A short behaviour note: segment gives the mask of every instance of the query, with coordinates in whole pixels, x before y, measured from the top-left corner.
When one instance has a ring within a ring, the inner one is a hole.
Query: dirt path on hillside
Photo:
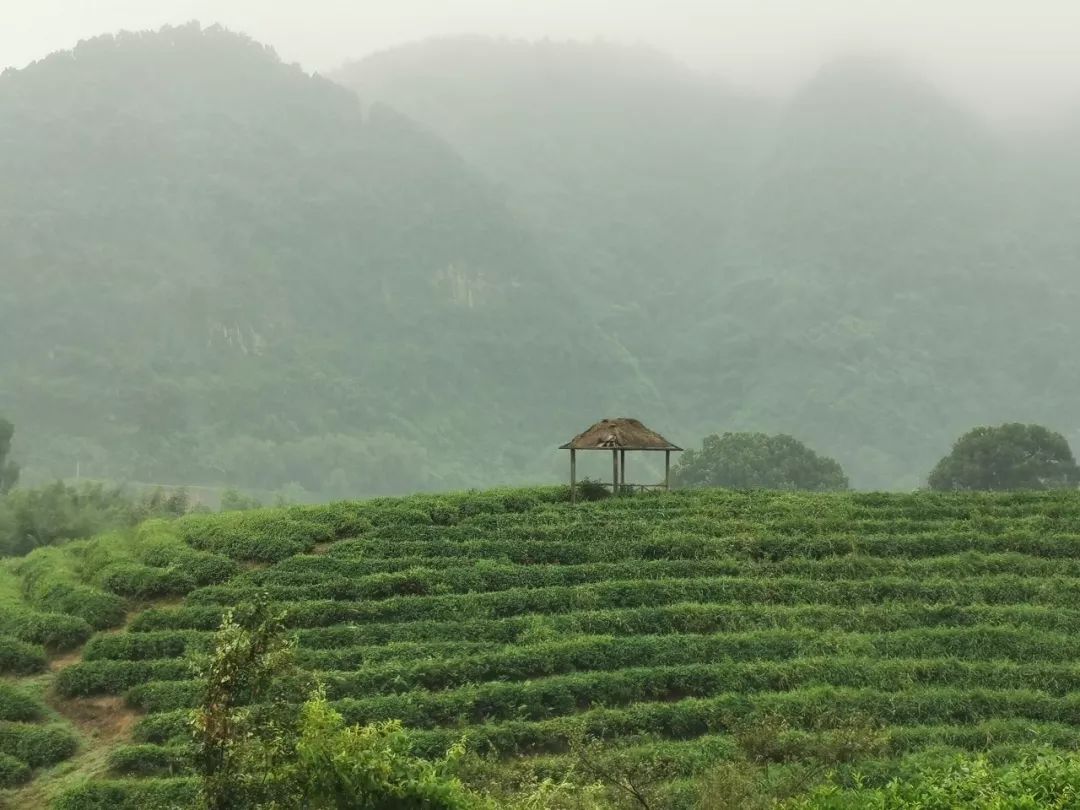
[[[57,695],[53,689],[54,680],[59,673],[83,660],[83,648],[50,657],[47,674],[41,677],[44,684],[43,697],[46,705],[70,725],[79,738],[79,746],[72,758],[35,773],[32,781],[22,788],[0,793],[0,806],[31,810],[45,810],[58,795],[68,788],[108,774],[108,755],[115,746],[130,741],[132,730],[141,714],[128,707],[123,697],[114,695],[66,698]],[[134,617],[149,605],[142,605],[127,614],[122,626],[101,632],[108,633],[122,632]]]

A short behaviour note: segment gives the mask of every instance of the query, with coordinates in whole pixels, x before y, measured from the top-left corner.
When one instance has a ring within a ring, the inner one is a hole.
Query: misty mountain
[[[275,489],[292,484],[325,495],[395,492],[422,486],[460,486],[493,480],[484,463],[532,477],[550,461],[539,449],[561,437],[585,400],[595,409],[643,387],[630,366],[578,312],[578,300],[559,285],[536,236],[516,220],[497,190],[434,135],[385,106],[362,106],[350,91],[281,62],[270,49],[224,30],[191,25],[152,33],[100,37],[0,77],[0,346],[0,410],[17,423],[20,457],[30,474],[88,476],[170,483],[221,483]]]
[[[409,45],[342,68],[334,77],[369,101],[385,101],[433,129],[501,189],[580,291],[598,304],[652,310],[672,304],[669,272],[708,283],[729,234],[732,215],[748,183],[746,159],[771,112],[767,104],[740,96],[717,80],[701,77],[651,49],[599,43],[534,43],[467,37]]]
[[[595,301],[597,322],[627,346],[666,402],[666,420],[681,435],[726,429],[785,430],[840,458],[857,486],[914,487],[958,433],[972,424],[1018,418],[1042,421],[1075,433],[1076,364],[1065,347],[1078,330],[1071,324],[1079,286],[1068,265],[1078,246],[1069,225],[1080,177],[1061,170],[1077,164],[1073,140],[1058,159],[1044,162],[1039,144],[1005,141],[968,111],[901,66],[870,58],[846,58],[827,65],[795,95],[777,108],[749,100],[641,49],[486,41],[470,38],[407,46],[348,66],[335,77],[368,99],[392,103],[445,138],[511,196],[526,219],[558,245],[560,270]]]
[[[0,412],[13,419],[27,479],[70,474],[147,482],[221,484],[332,497],[549,479],[563,468],[553,448],[595,418],[634,414],[684,445],[725,428],[788,432],[840,461],[856,487],[916,487],[958,434],[975,424],[1021,419],[1075,434],[1080,374],[1069,348],[1077,338],[1080,156],[1069,133],[1010,141],[905,69],[875,60],[839,59],[782,105],[750,98],[642,47],[457,39],[408,46],[347,66],[331,81],[282,63],[269,48],[221,29],[192,26],[97,38],[0,78]]]

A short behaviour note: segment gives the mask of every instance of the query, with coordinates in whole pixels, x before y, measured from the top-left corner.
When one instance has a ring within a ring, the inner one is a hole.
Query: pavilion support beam
[[[620,483],[619,478],[618,450],[612,450],[613,468],[613,472],[612,495],[618,495]]]
[[[666,449],[665,454],[665,482],[664,484],[666,492],[670,490],[670,467],[671,451]]]
[[[570,453],[570,499],[572,504],[576,503],[577,498],[576,487],[576,450],[571,448]]]
[[[625,489],[626,483],[626,450],[620,450],[620,490]]]

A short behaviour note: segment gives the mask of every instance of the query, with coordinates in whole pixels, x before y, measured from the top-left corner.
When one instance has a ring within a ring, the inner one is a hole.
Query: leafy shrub
[[[40,672],[45,669],[47,661],[41,646],[26,643],[10,636],[0,636],[0,674],[7,674],[26,675]]]
[[[193,750],[191,746],[164,746],[152,744],[130,744],[119,746],[111,750],[108,758],[110,771],[119,775],[160,776],[171,776],[184,774],[191,771]]]
[[[461,519],[461,513],[459,509],[451,503],[433,505],[430,511],[430,521],[433,525],[444,526],[456,525]]]
[[[106,780],[88,781],[65,791],[52,805],[53,810],[173,810],[198,806],[198,781],[191,778],[176,778],[172,779]]]
[[[205,650],[210,641],[209,637],[183,631],[163,631],[165,632],[121,633],[95,636],[89,642],[83,652],[83,663],[98,660],[114,660],[131,661],[178,658],[184,655],[192,647],[200,651]]]
[[[133,739],[139,742],[158,744],[177,744],[190,742],[191,736],[191,729],[190,722],[191,712],[187,709],[158,712],[140,718],[133,731]]]
[[[169,712],[179,709],[190,709],[198,705],[198,701],[205,687],[204,683],[197,681],[153,681],[133,686],[126,692],[125,699],[128,705],[137,710],[149,713]]]
[[[182,537],[196,549],[224,554],[234,559],[261,562],[275,562],[312,549],[316,543],[334,538],[332,529],[314,521],[296,518],[289,510],[265,509],[245,512],[235,512],[212,515],[191,515],[179,521],[176,526]]]
[[[0,788],[10,788],[23,784],[29,780],[31,773],[30,768],[24,763],[14,757],[4,753],[0,753]]]
[[[223,555],[211,553],[194,553],[181,563],[185,571],[198,587],[225,582],[240,573],[240,567],[237,562]]]
[[[32,721],[40,719],[42,715],[42,707],[37,701],[13,685],[0,682],[0,721]]]
[[[411,754],[409,738],[395,722],[364,727],[347,727],[341,718],[320,698],[305,704],[301,718],[301,736],[296,746],[306,796],[331,803],[336,797],[349,796],[352,807],[374,809],[386,807],[411,808],[431,810],[479,810],[487,804],[468,792],[459,780],[449,775],[449,760],[432,763]]]
[[[196,580],[189,571],[178,568],[157,568],[134,562],[118,562],[107,567],[98,573],[97,582],[106,590],[122,596],[140,599],[149,599],[184,594],[196,588]]]
[[[93,630],[85,619],[60,613],[46,613],[25,609],[12,609],[5,606],[0,609],[0,631],[24,642],[44,645],[47,649],[61,651],[73,649],[86,642]]]
[[[28,600],[37,607],[53,610],[82,618],[94,629],[104,629],[121,624],[126,614],[126,605],[123,599],[114,594],[104,592],[80,583],[72,569],[71,559],[65,553],[68,549],[42,548],[31,553],[18,564],[17,573],[22,577],[23,587]]]
[[[576,496],[579,500],[586,501],[597,501],[606,499],[611,497],[611,493],[605,484],[598,480],[594,480],[590,478],[584,478],[576,484]]]
[[[59,584],[40,590],[34,600],[37,605],[51,605],[63,612],[83,619],[93,628],[99,630],[118,626],[123,622],[126,614],[126,604],[123,599],[116,595],[103,592],[87,586],[72,586],[65,584]]]
[[[1027,757],[1008,767],[995,767],[987,757],[959,757],[944,767],[925,767],[911,779],[893,781],[883,788],[849,790],[833,785],[818,788],[807,797],[792,800],[786,805],[794,810],[860,810],[865,807],[880,810],[951,810],[962,807],[968,810],[1036,810],[1040,808],[1073,808],[1080,793],[1080,758],[1051,751]]]
[[[32,768],[48,765],[65,760],[73,755],[77,747],[77,740],[70,730],[63,726],[30,725],[16,722],[0,722],[0,753],[9,755],[27,764]]]
[[[69,697],[99,694],[118,694],[133,686],[154,680],[172,680],[185,681],[192,673],[190,664],[182,658],[139,661],[118,661],[106,660],[84,661],[69,667],[60,672],[55,679],[55,687],[59,694]]]
[[[195,550],[180,539],[173,524],[160,520],[153,520],[142,524],[136,531],[134,552],[137,558],[146,565],[158,568],[180,568],[199,586],[223,582],[240,572],[240,567],[235,561],[224,555]]]
[[[200,607],[157,608],[144,611],[136,615],[128,628],[134,632],[162,631],[167,630],[213,630],[219,627],[223,613],[222,607]]]

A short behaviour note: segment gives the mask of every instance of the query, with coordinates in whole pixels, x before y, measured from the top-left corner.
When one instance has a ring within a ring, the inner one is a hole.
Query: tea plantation
[[[820,778],[866,790],[962,752],[982,752],[1003,768],[1037,751],[1075,749],[1080,743],[1080,500],[1076,493],[909,495],[680,492],[569,505],[562,488],[407,498],[190,517],[145,525],[137,532],[46,549],[0,568],[0,664],[10,681],[0,689],[0,784],[56,784],[38,795],[67,810],[189,806],[195,795],[189,713],[201,694],[191,659],[208,651],[226,609],[266,593],[295,633],[299,663],[317,676],[334,708],[352,723],[400,719],[420,754],[438,758],[461,739],[486,767],[483,778],[506,789],[580,771],[582,740],[597,761],[646,762],[660,807],[693,807],[708,775],[725,762],[751,762],[776,776],[807,763],[821,763]],[[50,723],[45,699],[60,707],[106,696],[134,714],[130,735],[100,749],[73,725]],[[51,657],[85,642],[80,660],[57,669],[41,699],[32,691]],[[99,756],[65,770],[61,761],[95,749]]]

